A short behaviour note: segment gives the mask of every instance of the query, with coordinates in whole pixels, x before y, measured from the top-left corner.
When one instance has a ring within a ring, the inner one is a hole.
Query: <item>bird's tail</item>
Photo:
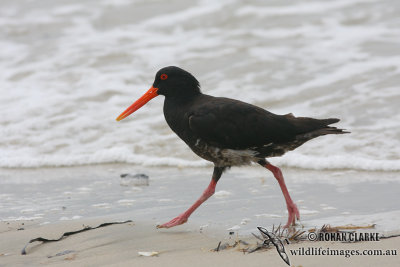
[[[268,144],[257,150],[260,155],[267,155],[270,157],[280,156],[284,154],[288,151],[293,150],[308,141],[319,136],[331,134],[340,134],[351,133],[343,129],[337,129],[339,128],[328,125],[339,122],[340,120],[336,118],[322,119],[317,119],[305,117],[296,117],[291,114],[286,114],[288,115],[284,115],[292,124],[296,128],[297,134],[292,141],[284,143]]]
[[[339,122],[340,120],[336,118],[322,119],[317,119],[302,117],[297,117],[294,123],[301,126],[299,128],[300,132],[296,139],[302,139],[305,141],[312,139],[319,136],[331,134],[341,134],[350,133],[349,131],[328,125]]]

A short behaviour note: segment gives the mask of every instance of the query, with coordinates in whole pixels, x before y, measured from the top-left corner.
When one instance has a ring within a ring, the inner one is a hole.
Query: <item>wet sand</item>
[[[0,219],[9,221],[35,219],[43,223],[95,218],[107,216],[119,220],[130,219],[148,221],[155,225],[172,219],[190,206],[201,194],[211,179],[212,167],[202,168],[174,168],[160,167],[156,168],[116,164],[58,168],[22,169],[0,169]],[[301,224],[305,227],[319,227],[326,223],[345,224],[376,224],[380,231],[387,232],[400,230],[400,210],[397,204],[400,181],[398,172],[364,172],[348,170],[322,171],[282,168],[288,188],[301,213]],[[205,224],[208,228],[225,229],[239,224],[241,234],[249,234],[259,225],[266,227],[286,222],[287,214],[284,200],[278,184],[270,172],[258,166],[234,168],[224,173],[217,186],[216,193],[194,213],[184,228],[191,231]],[[149,176],[148,185],[136,185],[134,180],[119,177],[122,173],[143,174]]]
[[[133,264],[143,266],[186,266],[189,260],[191,265],[196,265],[264,266],[267,262],[273,266],[286,266],[274,249],[245,255],[235,249],[211,252],[221,242],[233,242],[237,235],[253,244],[257,241],[250,233],[258,233],[257,225],[269,229],[286,221],[287,215],[283,198],[278,185],[270,173],[257,166],[233,169],[224,174],[217,186],[217,193],[195,212],[186,224],[172,229],[155,229],[156,225],[167,221],[186,209],[201,193],[209,182],[213,168],[155,168],[115,164],[62,168],[20,169],[1,169],[0,178],[0,266],[53,265],[74,264],[80,266],[95,266],[102,265],[129,266]],[[299,207],[302,217],[297,227],[305,230],[327,224],[334,226],[351,224],[363,226],[375,224],[375,228],[364,231],[378,232],[382,235],[398,234],[400,227],[400,214],[397,204],[397,195],[400,185],[397,172],[361,172],[349,170],[322,171],[282,168],[291,195]],[[394,262],[399,262],[398,256],[330,256],[328,263],[322,256],[289,256],[293,266],[320,266],[324,264],[351,266],[394,266]],[[290,244],[286,249],[312,246],[334,249],[377,249],[381,248],[398,249],[400,245],[400,238],[391,238],[376,242],[364,242],[353,244],[337,242],[326,242]],[[36,243],[29,245],[26,256],[20,255],[20,251],[30,239],[38,237],[57,238],[64,232],[81,229],[83,225],[96,226],[102,222],[133,220],[132,224],[114,225],[78,234],[57,242],[40,245]],[[149,185],[135,185],[119,176],[123,173],[138,174],[143,173],[149,176]],[[138,251],[156,251],[160,253],[157,257],[138,256]],[[233,236],[228,234],[231,227],[238,228]],[[64,251],[71,251],[64,255],[54,256]]]

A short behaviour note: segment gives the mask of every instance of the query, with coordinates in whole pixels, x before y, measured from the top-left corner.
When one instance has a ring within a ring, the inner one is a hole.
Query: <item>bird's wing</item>
[[[198,106],[193,107],[188,115],[190,129],[192,130],[197,137],[211,144],[219,147],[235,149],[244,149],[252,147],[260,146],[271,143],[277,143],[292,140],[296,135],[296,129],[289,119],[290,115],[276,115],[256,106],[239,101],[227,98],[214,98],[214,97]]]

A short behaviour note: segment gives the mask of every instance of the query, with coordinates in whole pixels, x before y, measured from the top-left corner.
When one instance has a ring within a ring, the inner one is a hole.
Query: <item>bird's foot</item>
[[[300,220],[300,214],[298,209],[295,203],[293,202],[290,203],[289,202],[287,206],[288,210],[288,220],[284,228],[288,228],[292,225],[294,226],[296,221],[297,220],[295,219]]]
[[[170,221],[161,225],[158,225],[155,227],[160,228],[169,228],[186,223],[188,219],[189,216],[188,216],[183,213]]]

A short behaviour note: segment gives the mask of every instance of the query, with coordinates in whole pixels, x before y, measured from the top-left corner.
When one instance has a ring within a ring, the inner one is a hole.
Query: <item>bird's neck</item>
[[[163,110],[166,121],[172,130],[182,139],[186,142],[186,138],[182,134],[186,130],[188,118],[187,118],[189,111],[197,97],[193,96],[177,97],[166,97],[164,101],[164,105]]]
[[[175,104],[176,105],[184,105],[189,102],[191,102],[202,94],[201,92],[188,92],[186,93],[181,94],[174,96],[166,96],[165,98],[165,102],[167,102],[167,101]]]

